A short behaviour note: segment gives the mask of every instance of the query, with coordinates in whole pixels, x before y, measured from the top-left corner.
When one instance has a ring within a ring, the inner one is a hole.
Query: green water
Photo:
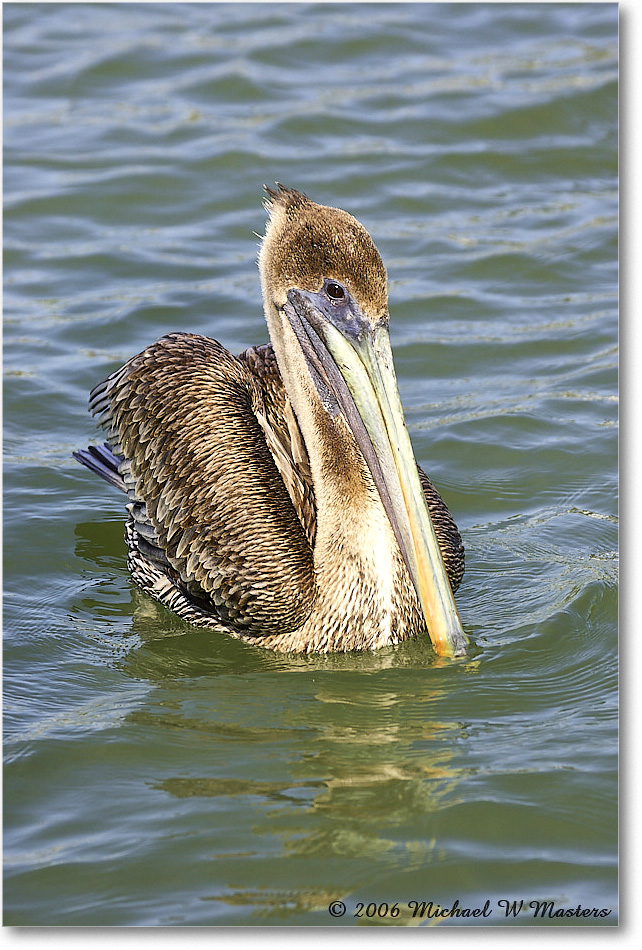
[[[613,925],[617,919],[617,8],[614,4],[444,5],[8,4],[3,5],[5,146],[4,500],[4,775],[5,923],[52,925],[419,925],[409,902],[490,909],[489,917],[440,919],[436,925]],[[457,604],[475,650],[467,662],[439,665],[423,641],[364,655],[287,658],[188,627],[134,590],[125,566],[122,497],[74,463],[70,452],[98,438],[85,406],[89,389],[129,357],[170,329],[213,335],[234,352],[266,339],[255,258],[264,222],[261,186],[278,180],[353,212],[371,231],[390,273],[391,339],[415,455],[443,492],[462,529],[468,566]],[[528,902],[547,899],[558,909],[606,909],[605,918],[537,918]],[[503,900],[526,902],[517,918],[505,915]],[[347,915],[333,918],[327,906],[343,900]]]

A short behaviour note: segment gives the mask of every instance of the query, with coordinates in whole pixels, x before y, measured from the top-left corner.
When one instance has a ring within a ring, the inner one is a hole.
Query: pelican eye
[[[328,281],[325,287],[326,295],[332,300],[342,300],[345,296],[345,290],[338,282]]]

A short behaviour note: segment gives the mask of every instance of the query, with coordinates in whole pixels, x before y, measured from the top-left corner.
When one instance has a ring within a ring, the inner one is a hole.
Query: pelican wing
[[[293,469],[294,461],[287,462],[288,451],[300,451],[298,429],[279,419],[279,403],[285,398],[274,379],[270,390],[251,369],[252,357],[236,358],[214,340],[193,334],[173,333],[154,343],[95,388],[90,399],[90,408],[100,419],[115,455],[123,458],[118,469],[131,500],[128,533],[130,565],[137,581],[158,599],[192,621],[227,627],[253,635],[281,633],[298,628],[309,615],[316,594],[310,533],[311,515],[298,514],[292,499],[309,496],[305,474],[298,482],[279,473]],[[265,428],[274,433],[271,446]]]
[[[465,549],[458,528],[449,510],[438,491],[430,479],[418,465],[417,467],[421,484],[444,562],[446,571],[453,593],[458,589],[464,576],[465,568]]]
[[[313,484],[308,454],[289,398],[284,387],[272,343],[246,349],[240,356],[260,385],[264,400],[264,410],[256,414],[275,462],[309,542],[313,549],[316,535],[316,508]]]

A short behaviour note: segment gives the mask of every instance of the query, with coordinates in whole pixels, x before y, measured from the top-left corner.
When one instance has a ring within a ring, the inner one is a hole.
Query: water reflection
[[[148,780],[154,789],[194,808],[200,824],[240,822],[249,830],[250,851],[220,845],[211,856],[217,867],[217,886],[209,899],[252,909],[252,913],[282,920],[302,911],[327,910],[329,901],[365,885],[385,867],[388,872],[426,868],[440,860],[432,820],[439,810],[457,800],[457,785],[467,771],[454,764],[456,746],[467,739],[464,723],[435,716],[435,710],[443,710],[448,683],[436,678],[430,683],[430,648],[420,643],[378,653],[337,657],[276,657],[227,639],[229,663],[212,676],[194,676],[195,665],[185,676],[174,666],[170,683],[165,670],[143,706],[128,715],[129,725],[163,736],[181,735],[179,743],[190,748],[189,775],[179,772]],[[123,660],[122,668],[134,677],[154,675],[150,654],[164,655],[161,640],[149,640]],[[173,641],[185,649],[204,635],[200,631]],[[269,854],[273,874],[259,868]],[[248,876],[247,859],[255,861],[254,873]],[[475,672],[476,661],[470,660],[467,672]],[[280,880],[278,893],[271,883]]]

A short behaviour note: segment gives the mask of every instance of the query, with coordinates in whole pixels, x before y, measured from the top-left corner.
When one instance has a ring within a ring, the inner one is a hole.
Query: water
[[[51,925],[278,924],[417,925],[409,901],[482,909],[487,899],[491,917],[438,919],[437,926],[615,924],[617,917],[617,378],[617,9],[615,5],[229,5],[4,5],[5,135],[5,522],[5,923]],[[276,179],[352,212],[369,228],[389,269],[393,347],[416,456],[441,488],[459,523],[467,549],[467,573],[457,602],[475,651],[465,663],[439,665],[423,641],[366,655],[290,659],[186,626],[135,591],[125,569],[122,498],[74,463],[70,452],[98,437],[85,405],[91,386],[169,329],[213,335],[234,352],[266,339],[255,256],[264,221],[260,187]],[[530,900],[554,900],[556,909],[604,908],[605,918],[536,918]],[[525,900],[521,914],[507,918],[501,900]],[[333,919],[328,905],[343,900],[347,915]]]

